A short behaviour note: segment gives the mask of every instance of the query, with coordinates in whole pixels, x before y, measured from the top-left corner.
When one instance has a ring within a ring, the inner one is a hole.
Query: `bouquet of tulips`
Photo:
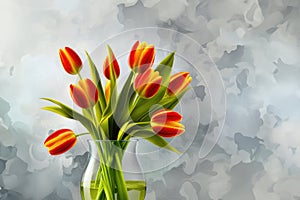
[[[120,68],[117,60],[111,48],[107,46],[108,53],[103,63],[103,74],[107,80],[104,88],[97,69],[89,54],[86,52],[91,74],[91,79],[82,77],[80,73],[82,66],[82,60],[75,51],[68,47],[59,50],[60,60],[66,72],[72,75],[78,75],[79,79],[78,84],[70,84],[70,95],[75,104],[82,109],[81,113],[68,106],[58,101],[48,98],[42,98],[56,105],[42,108],[55,113],[67,118],[79,121],[85,128],[87,132],[75,134],[71,129],[61,129],[56,131],[49,135],[44,144],[51,155],[58,155],[67,151],[75,145],[78,136],[89,134],[94,141],[102,140],[123,141],[130,141],[130,138],[137,137],[145,139],[161,148],[164,148],[174,152],[179,153],[165,138],[169,138],[177,136],[184,132],[184,127],[180,122],[182,118],[181,114],[172,110],[178,103],[188,89],[192,79],[188,72],[181,72],[171,75],[174,57],[174,52],[165,57],[155,68],[152,68],[155,57],[155,47],[144,42],[137,41],[133,46],[130,52],[128,63],[131,70],[127,78],[120,91],[118,93],[117,80],[120,74]],[[106,197],[103,199],[115,199],[115,193],[122,199],[128,199],[124,183],[124,178],[122,173],[114,174],[116,184],[113,185],[108,179],[105,184],[105,179],[113,173],[108,169],[101,168],[99,172],[99,178],[103,178],[104,184],[99,189],[98,194]],[[120,148],[127,149],[125,143],[120,143]]]

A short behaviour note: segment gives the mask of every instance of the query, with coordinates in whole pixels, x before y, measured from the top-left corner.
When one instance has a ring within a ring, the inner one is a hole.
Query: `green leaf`
[[[134,91],[132,87],[132,80],[134,75],[135,74],[131,71],[120,93],[117,104],[116,109],[114,113],[116,113],[117,114],[113,116],[117,124],[122,124],[127,120],[128,120],[129,115],[128,111],[130,106],[130,99],[131,97],[134,93]]]
[[[163,85],[167,86],[169,81],[172,68],[173,65],[175,52],[172,52],[156,67],[155,71],[158,71],[159,73],[162,77],[162,85]]]
[[[97,71],[96,65],[95,65],[87,51],[86,52],[87,57],[89,64],[91,73],[93,82],[96,84],[98,90],[99,100],[96,105],[96,114],[98,121],[100,120],[101,112],[102,111],[104,110],[106,106],[106,102],[104,93],[101,81],[98,70]]]
[[[128,126],[130,123],[128,120],[127,122],[123,124],[121,128],[119,129],[117,137],[117,140],[122,140],[124,135],[126,132],[128,128]]]
[[[92,121],[92,117],[90,112],[86,109],[82,109],[82,112],[84,116]]]
[[[48,107],[44,107],[41,109],[45,110],[55,113],[67,118],[72,119],[73,119],[73,116],[70,115],[63,110],[59,107],[55,106],[46,106]]]
[[[101,139],[107,140],[108,139],[112,139],[110,135],[110,120],[112,117],[112,113],[109,114],[104,116],[99,123],[98,122],[97,128],[102,137]]]
[[[164,108],[172,110],[179,102],[184,95],[190,88],[191,87],[188,87],[184,89],[180,94],[172,96],[162,99],[162,100],[159,104],[163,106]]]
[[[108,60],[110,73],[111,77],[110,75],[110,80],[112,83],[113,86],[116,82],[116,73],[115,75],[114,71],[113,60],[114,62],[113,56],[114,58],[113,54],[114,55],[112,50],[110,46],[108,44],[107,46],[108,56]]]
[[[122,171],[122,161],[118,152],[114,155],[117,166],[116,170],[115,168],[114,170],[115,174],[115,178],[117,190],[118,199],[127,200],[129,200],[128,193],[126,186],[126,184],[123,172]]]
[[[130,133],[129,134],[135,137],[140,137],[147,140],[148,141],[159,147],[172,151],[178,154],[182,153],[179,151],[171,145],[162,137],[156,134],[151,130],[144,129],[146,130],[139,130],[133,131]]]
[[[58,101],[48,98],[41,98],[41,99],[49,101],[59,106],[63,112],[67,114],[68,116],[72,116],[72,119],[77,120],[90,132],[93,133],[98,133],[95,131],[97,131],[95,127],[91,121],[87,118],[69,107]]]
[[[176,53],[172,52],[159,64],[155,70],[159,72],[162,77],[162,84],[157,94],[153,97],[149,99],[140,99],[136,106],[131,114],[133,121],[139,121],[143,118],[148,114],[150,108],[154,105],[160,102],[162,98],[163,98],[170,79],[170,76],[174,60],[174,56],[175,54]]]

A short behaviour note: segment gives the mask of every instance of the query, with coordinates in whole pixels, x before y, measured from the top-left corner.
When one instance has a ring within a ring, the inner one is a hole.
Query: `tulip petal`
[[[75,72],[74,72],[70,62],[69,61],[64,51],[65,50],[60,49],[59,52],[60,59],[64,68],[67,73],[71,74],[75,74]]]
[[[148,69],[153,64],[155,56],[155,49],[153,45],[150,45],[146,47],[143,51],[140,57],[142,58],[139,61],[139,65],[138,63],[140,70],[139,68],[140,73],[141,73]]]
[[[110,72],[109,67],[108,56],[106,56],[103,64],[103,72],[106,78],[110,80]]]
[[[150,124],[151,124],[153,131],[157,133],[159,135],[163,137],[172,137],[177,136],[181,134],[185,131],[184,127],[185,126],[178,122],[181,121],[182,117],[180,114],[174,111],[165,109],[164,109],[157,111],[152,115]]]
[[[133,46],[130,53],[129,60],[129,65],[131,68],[132,70],[135,66],[134,67],[135,60],[135,54],[136,50],[139,45],[139,41],[136,41]]]
[[[159,72],[154,72],[154,70],[150,68],[149,67],[146,71],[140,74],[138,74],[134,82],[134,88],[141,97],[146,98],[150,98],[154,96],[158,91],[160,87],[162,81],[162,77],[159,74]]]
[[[79,107],[84,108],[88,108],[89,106],[89,100],[88,100],[84,91],[82,88],[76,85],[71,84],[70,87],[70,93],[73,100],[75,104],[77,104]]]
[[[190,83],[192,80],[188,72],[180,72],[176,74],[175,73],[172,77],[171,75],[169,86],[168,84],[167,93],[168,95],[172,95],[174,94],[176,95],[183,91]]]
[[[70,86],[70,93],[73,100],[79,107],[84,108],[88,108],[94,106],[98,100],[99,97],[97,88],[95,84],[89,79],[83,79],[78,82],[78,85],[72,84]]]
[[[78,73],[78,68],[82,66],[82,62],[80,58],[76,52],[72,49],[68,47],[65,47],[65,51],[67,52],[67,56],[68,54],[70,58],[70,62],[71,61],[73,66],[75,67],[76,65],[76,69],[75,69]]]
[[[168,138],[177,136],[185,132],[184,127],[180,127],[164,125],[155,125],[151,127],[153,128],[152,129],[159,135],[163,137],[167,137]]]
[[[103,70],[105,77],[109,80],[111,79],[110,72],[110,65],[109,61],[108,56],[106,56],[103,66]],[[118,78],[120,74],[120,68],[116,58],[115,57],[113,53],[112,55],[113,62],[112,60],[113,69],[116,77],[117,78]]]
[[[133,66],[135,67],[139,67],[138,68],[139,73],[141,73],[140,68],[140,62],[139,62],[142,57],[141,57],[144,50],[145,47],[146,49],[147,43],[145,42],[141,42],[143,43],[139,43],[139,45],[135,51],[134,58],[134,62]]]
[[[90,106],[94,105],[98,100],[98,91],[95,84],[89,79],[85,79],[81,81],[79,81],[79,84],[81,87],[85,92],[91,104]]]
[[[157,77],[144,87],[143,91],[144,95],[143,96],[147,98],[151,98],[152,97],[157,93],[160,88],[162,80],[162,77],[160,76],[158,77]]]
[[[141,95],[142,96],[146,98],[150,98],[154,96],[158,91],[160,88],[160,84],[152,83],[148,84],[143,88],[143,91]]]
[[[48,141],[44,144],[45,146],[51,149],[61,145],[67,141],[74,137],[73,134],[73,132],[67,132],[63,133],[56,137]]]
[[[134,70],[135,72],[142,73],[144,72],[153,64],[155,56],[155,49],[153,45],[149,45],[145,42],[142,42],[136,41],[131,50],[129,57],[129,62],[130,68]]]
[[[72,130],[68,129],[62,129],[58,130],[54,132],[49,136],[47,138],[44,143],[45,144],[50,140],[51,140],[61,134],[67,132],[74,132]]]
[[[49,150],[49,153],[52,155],[58,155],[64,153],[70,149],[75,145],[77,141],[76,138],[73,138],[67,141],[62,145],[61,145]]]
[[[118,78],[120,74],[120,68],[116,58],[113,56],[113,63],[115,74],[116,74],[116,78]]]
[[[170,110],[160,110],[156,112],[152,115],[151,121],[155,122],[156,123],[166,123],[167,121],[171,121],[178,122],[182,120],[182,115],[181,115],[177,112]]]
[[[135,80],[134,84],[134,88],[137,89],[148,83],[150,78],[150,75],[152,71],[152,69],[149,69],[147,70],[143,73],[138,74]]]

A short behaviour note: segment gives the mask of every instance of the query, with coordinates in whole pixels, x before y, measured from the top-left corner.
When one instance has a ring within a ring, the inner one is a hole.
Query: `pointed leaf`
[[[41,98],[41,99],[49,101],[59,106],[60,106],[61,109],[70,116],[74,117],[72,119],[78,120],[85,128],[91,132],[96,133],[96,129],[92,122],[84,116],[67,106],[60,102],[49,98]]]
[[[97,69],[95,65],[87,51],[86,52],[86,53],[88,60],[92,77],[93,82],[96,84],[98,91],[99,96],[99,100],[97,104],[96,105],[96,114],[98,119],[98,121],[100,117],[98,117],[102,114],[98,113],[104,110],[106,106],[106,102],[104,93],[101,81],[98,70]]]
[[[165,99],[162,99],[162,100],[159,104],[163,106],[164,108],[172,110],[179,102],[184,95],[190,88],[191,87],[188,87],[184,89],[181,93],[176,96],[172,96]]]
[[[130,106],[130,99],[132,94],[134,94],[134,91],[132,85],[132,80],[134,75],[135,74],[131,71],[120,93],[117,104],[116,111],[115,109],[116,116],[114,116],[114,118],[117,123],[118,124],[122,124],[128,119],[129,115],[128,110]]]
[[[55,113],[67,118],[72,119],[73,119],[73,116],[70,115],[60,108],[61,107],[55,106],[46,106],[48,107],[44,107],[41,109],[45,110]]]
[[[156,67],[155,71],[158,71],[160,75],[161,75],[163,79],[162,81],[162,85],[166,85],[169,81],[172,68],[173,65],[175,52],[170,53],[167,57],[163,58],[165,59]]]
[[[92,120],[92,117],[90,112],[86,109],[82,109],[82,114],[87,118],[91,120]]]
[[[141,130],[133,131],[130,133],[129,134],[136,137],[140,137],[147,140],[148,141],[159,147],[172,151],[178,154],[182,153],[179,151],[171,145],[162,137],[156,134],[151,130],[144,129],[146,130]]]
[[[112,55],[114,55],[112,50],[110,46],[108,45],[107,44],[108,57],[108,61],[111,79],[109,80],[113,83],[111,84],[115,84],[116,82],[116,75],[114,72],[113,74],[114,70],[113,62],[114,60],[114,56]]]

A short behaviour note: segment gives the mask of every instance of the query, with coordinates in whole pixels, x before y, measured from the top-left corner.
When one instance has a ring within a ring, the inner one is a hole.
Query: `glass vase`
[[[80,188],[81,198],[84,200],[144,200],[146,192],[146,184],[145,179],[136,156],[136,147],[139,140],[128,140],[124,141],[108,140],[88,140],[89,148],[89,160],[86,168],[83,174]]]

